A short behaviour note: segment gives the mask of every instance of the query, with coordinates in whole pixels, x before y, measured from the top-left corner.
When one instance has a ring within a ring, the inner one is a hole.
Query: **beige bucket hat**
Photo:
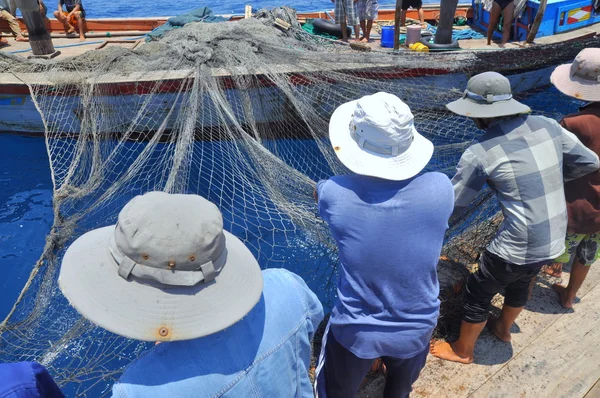
[[[380,92],[342,105],[335,111],[330,120],[329,131],[331,145],[340,161],[353,172],[363,175],[398,181],[412,178],[424,169],[433,155],[434,147],[431,141],[419,134],[414,125],[414,118],[408,106],[396,96],[388,93]]]
[[[510,81],[504,76],[496,72],[484,72],[473,77],[468,81],[466,90],[464,92],[462,98],[446,105],[447,108],[454,113],[471,118],[495,118],[529,113],[531,109],[513,98]]]
[[[551,82],[561,92],[569,96],[586,101],[595,102],[600,101],[600,48],[588,48],[581,51],[576,57],[573,63],[559,66],[555,69],[551,76]]]
[[[223,230],[222,215],[216,206],[200,196],[151,192],[133,199],[120,211],[117,225],[97,229],[83,235],[70,246],[63,258],[59,279],[59,285],[63,293],[77,311],[97,325],[122,336],[143,341],[171,341],[192,339],[212,334],[228,327],[240,320],[256,305],[262,295],[263,283],[261,270],[254,256],[238,238]]]

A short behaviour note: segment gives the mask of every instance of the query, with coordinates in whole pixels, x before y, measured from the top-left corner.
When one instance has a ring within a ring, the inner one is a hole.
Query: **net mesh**
[[[327,226],[318,217],[313,195],[316,180],[347,171],[338,161],[328,143],[328,121],[334,109],[342,103],[379,91],[394,93],[411,106],[418,130],[435,143],[435,155],[425,171],[437,170],[451,176],[462,153],[478,134],[471,121],[449,113],[443,105],[459,97],[470,76],[490,69],[507,73],[518,99],[554,119],[576,110],[579,104],[559,95],[548,85],[552,66],[572,59],[583,47],[598,46],[598,39],[506,51],[393,54],[381,52],[357,52],[339,44],[294,29],[284,31],[251,18],[237,23],[193,23],[133,50],[107,47],[71,59],[41,62],[0,55],[0,72],[15,76],[28,86],[43,121],[54,188],[54,223],[41,256],[11,313],[0,326],[0,361],[36,360],[45,365],[68,395],[105,396],[125,366],[152,346],[119,337],[95,326],[77,314],[60,293],[57,282],[60,261],[67,245],[87,231],[116,222],[118,212],[133,196],[152,190],[200,194],[217,204],[223,213],[225,228],[242,239],[264,268],[283,267],[300,274],[328,309],[335,298],[337,251]],[[471,208],[451,225],[439,269],[443,303],[440,334],[447,334],[455,323],[451,313],[468,265],[474,262],[499,225],[498,205],[489,188],[480,193]]]

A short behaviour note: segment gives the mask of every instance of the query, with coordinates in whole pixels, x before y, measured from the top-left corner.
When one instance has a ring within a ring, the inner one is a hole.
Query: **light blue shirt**
[[[262,298],[249,314],[230,328],[212,335],[193,340],[160,344],[128,367],[118,383],[113,386],[113,397],[142,397],[146,398],[227,397],[235,398],[254,397],[314,397],[309,375],[312,338],[324,315],[322,305],[300,277],[284,269],[270,269],[263,271],[264,285]]]
[[[339,249],[340,264],[338,286],[338,298],[331,316],[331,330],[337,341],[359,358],[370,359],[386,356],[403,359],[412,358],[428,348],[430,338],[437,321],[439,310],[439,284],[436,270],[445,234],[454,203],[453,187],[446,175],[434,171],[405,181],[391,181],[358,175],[333,177],[318,184],[319,211],[322,218],[329,224]]]

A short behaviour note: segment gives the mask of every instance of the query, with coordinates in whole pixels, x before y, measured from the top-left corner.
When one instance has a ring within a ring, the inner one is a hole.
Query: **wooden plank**
[[[557,296],[550,285],[558,280],[540,274],[531,300],[512,328],[512,344],[504,344],[485,330],[482,334],[475,348],[475,364],[465,365],[445,361],[429,356],[427,364],[420,377],[414,386],[413,397],[466,397],[476,391],[505,367],[512,366],[513,361],[517,360],[523,351],[535,341],[540,335],[560,318],[566,311],[559,305]],[[583,297],[600,282],[600,263],[596,263],[591,269],[586,281],[580,291],[579,298]],[[504,397],[511,397],[516,395],[504,394],[506,386],[511,383],[493,383],[496,392],[502,392]],[[545,340],[549,345],[556,344],[567,344],[563,339],[559,339],[555,336],[546,336]],[[513,384],[522,384],[529,383],[532,377],[523,377]],[[575,313],[580,312],[584,302],[575,305]],[[547,362],[560,361],[560,358],[548,357]],[[597,328],[598,332],[594,332],[596,340],[600,338],[600,328]],[[564,282],[568,281],[568,273],[564,272],[563,277]],[[592,302],[595,300],[585,297],[585,302]],[[541,394],[535,396],[553,396],[549,394]],[[537,369],[543,374],[543,369]],[[535,378],[542,376],[536,374]]]
[[[566,313],[539,336],[509,364],[475,392],[472,397],[536,397],[540,396],[572,398],[583,397],[594,385],[600,376],[600,350],[596,349],[600,334],[600,284],[597,284],[575,307],[575,311]]]

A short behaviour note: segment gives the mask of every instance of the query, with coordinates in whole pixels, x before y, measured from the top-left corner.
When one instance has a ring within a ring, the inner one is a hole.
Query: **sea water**
[[[13,135],[0,134],[0,278],[0,319],[4,319],[12,307],[32,269],[42,253],[46,237],[53,222],[52,203],[52,188],[49,164],[44,137],[25,137]]]

